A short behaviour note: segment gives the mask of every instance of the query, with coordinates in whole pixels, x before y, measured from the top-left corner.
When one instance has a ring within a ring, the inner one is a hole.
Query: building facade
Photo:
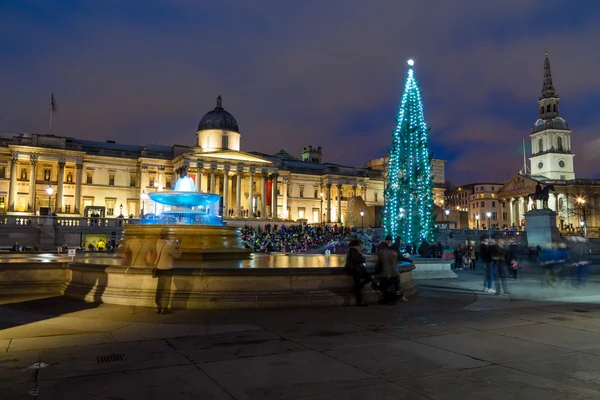
[[[535,204],[529,197],[536,192],[537,184],[542,188],[549,185],[549,208],[557,212],[557,227],[565,234],[576,234],[583,233],[585,227],[586,234],[598,235],[598,229],[600,218],[600,180],[580,178],[576,178],[574,163],[574,156],[571,150],[571,131],[565,119],[560,116],[559,98],[554,88],[549,58],[546,51],[542,92],[538,100],[539,117],[534,124],[530,136],[532,151],[529,170],[525,169],[506,183],[498,192],[497,197],[501,200],[502,213],[508,216],[509,226],[519,229],[525,228],[525,212],[542,206],[539,201]]]
[[[490,183],[484,182],[459,186],[447,195],[446,206],[448,210],[456,210],[468,213],[468,227],[472,229],[486,229],[488,226],[494,228],[501,228],[508,225],[508,216],[502,210],[502,205],[497,196],[497,192],[504,185],[501,183]]]
[[[242,138],[238,124],[234,117],[223,108],[222,98],[218,97],[216,107],[202,118],[197,129],[195,143],[190,146],[139,146],[119,144],[112,141],[98,142],[51,135],[0,133],[0,213],[27,216],[55,214],[59,217],[99,215],[103,217],[138,217],[148,214],[161,214],[163,206],[155,203],[148,197],[149,193],[171,190],[181,170],[193,178],[199,191],[220,194],[222,198],[222,214],[225,219],[235,220],[250,219],[279,219],[312,223],[334,223],[353,224],[351,208],[369,209],[383,204],[384,182],[383,172],[365,167],[351,167],[322,162],[322,149],[305,148],[301,158],[296,158],[283,150],[274,155],[242,152]]]
[[[445,160],[432,159],[432,168],[434,188],[433,190],[434,204],[439,207],[443,207],[445,199]],[[368,161],[367,165],[370,169],[380,171],[387,173],[387,166],[389,162],[389,155]]]

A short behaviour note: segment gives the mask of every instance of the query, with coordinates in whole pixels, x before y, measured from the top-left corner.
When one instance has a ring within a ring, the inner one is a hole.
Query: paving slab
[[[504,366],[531,374],[576,387],[581,387],[597,391],[600,399],[600,356],[578,352],[570,353],[537,358],[532,360],[509,363]]]
[[[181,337],[186,336],[197,326],[194,324],[172,324],[150,323],[144,323],[136,322],[118,329],[112,332],[115,341],[119,342],[123,342],[164,338]]]
[[[253,324],[246,324],[242,325],[238,324],[225,324],[209,323],[195,326],[189,334],[189,336],[197,336],[210,335],[230,333],[238,332],[251,331],[258,331],[263,329]]]
[[[204,372],[238,400],[252,400],[275,399],[279,400],[294,399],[320,394],[330,393],[346,389],[383,384],[384,381],[368,373],[313,351],[304,351],[287,354],[282,354],[203,364],[199,365]]]
[[[328,351],[325,354],[353,366],[390,381],[396,381],[418,377],[437,375],[443,373],[465,369],[485,367],[488,363],[466,356],[407,340],[398,340],[393,342],[367,345],[353,348],[349,351],[345,349]]]
[[[515,317],[501,316],[493,316],[479,312],[467,311],[469,312],[464,312],[440,316],[441,320],[453,325],[479,330],[489,330],[510,328],[516,326],[535,324],[538,322]]]
[[[79,376],[95,375],[113,372],[131,371],[168,366],[190,364],[190,361],[174,349],[164,340],[143,341],[145,342],[117,343],[80,347],[68,347],[34,351],[28,351],[7,353],[0,356],[0,387],[7,387],[16,382],[29,382],[34,369],[29,368],[41,360],[46,366],[40,370],[39,380],[68,379]],[[118,358],[107,359],[103,360],[102,357],[117,356]]]
[[[467,370],[435,376],[435,378],[427,377],[403,381],[398,384],[428,397],[433,400],[482,399],[495,399],[528,400],[536,399],[551,400],[587,400],[598,399],[598,392],[573,387],[547,379],[500,366],[492,366],[483,368]]]
[[[81,346],[86,346],[104,343],[113,343],[114,339],[110,333],[87,333],[83,334],[79,334],[63,335],[43,337],[36,337],[16,339],[12,339],[9,347],[8,348],[8,352],[22,351],[40,349],[44,349],[60,347]]]
[[[497,334],[533,342],[574,350],[587,350],[600,351],[600,335],[596,332],[587,331],[563,327],[562,326],[543,324],[530,325],[515,327],[505,330],[497,330],[491,331]]]
[[[79,377],[66,380],[55,380],[45,381],[40,384],[37,400],[64,399],[97,399],[101,400],[110,399],[143,400],[185,399],[196,400],[234,400],[231,396],[194,366],[190,365],[149,369],[100,375]]]
[[[242,358],[284,353],[306,350],[306,347],[284,339],[272,333],[264,331],[251,330],[247,331],[214,335],[192,336],[178,338],[168,339],[168,342],[178,351],[193,362],[197,364],[218,361],[224,361]]]
[[[348,400],[427,400],[428,398],[406,389],[392,383],[383,384],[347,390],[340,391],[302,398],[302,400],[339,400],[341,399]]]
[[[485,361],[493,363],[506,363],[514,361],[519,361],[534,357],[540,354],[560,354],[568,352],[567,349],[529,341],[523,340],[488,332],[475,331],[467,333],[415,339],[416,342],[476,358]]]

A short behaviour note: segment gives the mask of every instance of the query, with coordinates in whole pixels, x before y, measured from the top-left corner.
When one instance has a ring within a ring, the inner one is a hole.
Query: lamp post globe
[[[475,217],[477,226],[477,230],[479,230],[479,222],[480,216],[478,213]]]
[[[486,211],[486,215],[488,222],[487,226],[488,230],[488,238],[491,238],[491,219],[492,213],[488,211],[487,213]]]
[[[362,210],[360,211],[361,221],[361,228],[364,228],[364,210]]]

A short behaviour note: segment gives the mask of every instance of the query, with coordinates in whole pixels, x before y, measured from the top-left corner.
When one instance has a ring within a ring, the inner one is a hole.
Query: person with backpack
[[[378,259],[376,267],[376,272],[378,273],[380,281],[380,288],[382,292],[382,298],[380,302],[386,304],[394,304],[399,300],[403,302],[409,301],[404,296],[401,288],[400,277],[397,266],[398,260],[398,253],[391,248],[392,242],[392,237],[388,235],[380,245],[378,253]]]
[[[360,253],[362,242],[357,239],[353,239],[348,244],[348,250],[346,258],[345,267],[346,269],[353,279],[354,283],[354,288],[357,304],[357,306],[365,307],[367,305],[362,298],[362,288],[373,280],[371,276],[367,271],[365,267],[366,258]]]

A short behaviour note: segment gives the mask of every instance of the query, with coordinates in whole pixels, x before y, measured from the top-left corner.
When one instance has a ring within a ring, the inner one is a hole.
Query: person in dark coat
[[[355,294],[358,306],[367,306],[367,303],[364,302],[362,298],[362,288],[372,281],[372,277],[366,270],[365,265],[366,259],[360,252],[362,241],[354,239],[348,243],[348,252],[346,258],[345,267],[353,279]]]

